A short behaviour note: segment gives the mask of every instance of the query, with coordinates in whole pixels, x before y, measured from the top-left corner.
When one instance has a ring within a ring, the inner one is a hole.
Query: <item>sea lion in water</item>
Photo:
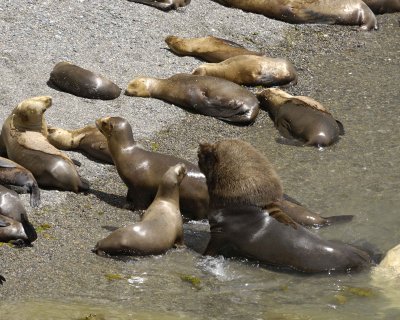
[[[238,0],[213,0],[225,6],[237,8],[250,12],[261,14],[269,18],[280,20],[285,22],[297,24],[310,23],[330,24],[351,25],[359,25],[361,30],[370,30],[378,28],[376,17],[369,7],[361,0],[250,0],[246,1]]]
[[[99,253],[141,255],[150,255],[161,254],[176,245],[183,245],[183,223],[181,214],[179,208],[179,186],[186,174],[186,169],[184,164],[177,164],[166,171],[161,180],[155,199],[143,215],[140,222],[117,229],[104,239],[99,241],[94,248],[94,252]]]
[[[203,219],[207,217],[209,199],[204,175],[200,171],[198,167],[185,160],[173,156],[145,150],[134,141],[131,127],[127,120],[119,117],[106,117],[97,120],[96,124],[99,129],[107,139],[109,149],[119,175],[124,182],[128,187],[127,200],[133,203],[135,209],[147,209],[154,199],[159,185],[164,174],[170,167],[180,163],[184,163],[187,170],[187,176],[182,183],[179,190],[180,204],[180,209],[183,215],[191,219]]]
[[[297,83],[297,73],[293,65],[289,60],[281,58],[270,58],[262,56],[246,55],[240,55],[228,59],[218,63],[210,63],[204,64],[196,68],[192,73],[196,75],[220,77],[241,85],[252,86],[279,86],[295,84]]]
[[[47,139],[48,130],[46,122],[44,118],[44,112],[52,105],[52,99],[48,96],[41,96],[24,100],[14,109],[3,125],[1,136],[6,146],[8,157],[30,171],[35,178],[39,186],[77,192],[89,189],[88,183],[80,178],[77,172],[74,164],[70,158],[50,144]]]
[[[243,205],[251,205],[268,209],[270,214],[280,220],[293,225],[292,219],[300,224],[308,226],[319,226],[328,225],[337,222],[343,222],[351,220],[353,216],[346,215],[329,217],[322,217],[318,214],[312,212],[284,195],[282,185],[278,175],[268,159],[250,144],[244,141],[236,139],[221,140],[214,144],[200,143],[198,154],[198,164],[200,169],[206,177],[210,202],[210,209],[220,209]]]
[[[372,11],[376,14],[391,13],[400,11],[400,0],[363,0],[363,2],[367,4]]]
[[[16,192],[8,189],[0,185],[0,241],[23,240],[24,242],[29,244],[37,239],[37,235],[35,230],[28,220],[26,211]]]
[[[234,206],[210,212],[209,217],[211,237],[204,255],[216,255],[221,254],[228,257],[234,256],[255,259],[267,265],[282,268],[288,268],[307,273],[328,272],[334,271],[339,272],[345,272],[362,269],[371,265],[371,258],[366,252],[350,245],[336,241],[328,241],[299,225],[295,228],[286,225],[271,217],[268,210],[253,206]]]
[[[174,9],[176,10],[177,8],[186,6],[190,4],[191,0],[130,0],[128,1],[143,4],[157,8],[164,11],[169,11]]]
[[[97,128],[95,125],[89,125],[87,126],[73,130],[66,130],[61,128],[51,127],[48,128],[48,136],[47,138],[52,145],[61,150],[80,150],[97,160],[111,164],[113,163],[108,147],[107,139],[104,136]]]
[[[214,117],[227,122],[235,124],[248,125],[253,123],[259,112],[259,104],[255,95],[248,90],[230,81],[223,79],[214,77],[185,74],[178,74],[166,79],[161,79],[146,77],[136,78],[129,83],[125,94],[132,96],[158,98],[196,113]]]
[[[240,55],[249,55],[262,56],[262,53],[249,50],[238,44],[232,41],[211,36],[196,38],[181,38],[173,35],[166,37],[165,41],[169,47],[175,54],[183,56],[193,56],[209,62],[220,62],[232,57]]]
[[[270,88],[257,93],[258,98],[261,106],[267,110],[275,126],[283,137],[287,139],[294,139],[299,141],[305,145],[321,147],[328,146],[338,141],[340,136],[344,134],[344,128],[341,122],[337,120],[318,102],[311,98],[302,96],[292,96],[284,91],[276,88]]]
[[[121,89],[111,81],[99,75],[68,62],[63,61],[56,64],[50,75],[50,82],[52,83],[60,89],[64,91],[80,97],[94,99],[110,100],[116,98],[120,95]]]
[[[22,187],[22,191],[25,192],[30,193],[30,203],[32,207],[37,207],[40,203],[40,190],[38,184],[36,180],[30,171],[15,162],[10,160],[6,158],[0,157],[0,184],[10,186]]]

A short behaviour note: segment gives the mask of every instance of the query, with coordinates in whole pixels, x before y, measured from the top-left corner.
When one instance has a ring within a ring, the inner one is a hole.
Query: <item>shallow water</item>
[[[247,261],[205,257],[198,254],[207,244],[207,223],[190,223],[185,226],[186,243],[193,249],[173,250],[162,256],[132,259],[110,259],[89,255],[82,262],[79,255],[71,263],[71,269],[57,269],[58,257],[56,253],[44,257],[42,263],[54,263],[54,274],[34,274],[44,286],[38,292],[29,292],[29,278],[25,279],[27,291],[21,302],[10,294],[12,299],[2,296],[0,319],[90,319],[90,315],[96,319],[332,319],[353,319],[357,316],[367,319],[397,319],[400,315],[399,279],[372,278],[369,270],[357,274],[321,275],[304,276],[300,274],[279,272],[262,267]],[[265,117],[250,128],[233,128],[226,135],[237,136],[249,141],[267,155],[277,168],[282,179],[286,192],[311,208],[326,216],[338,214],[352,214],[356,217],[351,223],[314,230],[323,237],[353,243],[369,243],[382,253],[400,242],[400,217],[399,213],[400,193],[400,130],[398,124],[400,120],[400,95],[399,91],[400,73],[400,40],[398,14],[386,19],[379,32],[343,34],[358,39],[360,45],[340,52],[321,50],[320,54],[308,55],[303,65],[302,77],[308,77],[309,86],[300,85],[292,91],[310,95],[323,103],[345,126],[346,134],[337,145],[326,149],[304,148],[277,144],[278,133]],[[336,41],[333,29],[322,27],[316,31],[331,41]],[[187,122],[174,126],[177,139],[186,132]],[[205,127],[202,137],[218,138],[226,133],[208,133]],[[89,237],[88,243],[80,244],[88,253],[94,237]],[[200,281],[196,284],[187,280],[189,276]],[[85,272],[75,273],[74,264]],[[343,27],[331,27],[342,32]],[[297,29],[292,36],[300,36]],[[217,124],[222,128],[227,124]]]

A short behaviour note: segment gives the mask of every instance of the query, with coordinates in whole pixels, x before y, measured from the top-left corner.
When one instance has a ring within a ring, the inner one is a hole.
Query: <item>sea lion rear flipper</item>
[[[345,133],[344,127],[342,123],[340,121],[336,120],[336,122],[339,128],[339,133],[340,135],[344,135]]]
[[[31,223],[28,220],[25,214],[21,214],[21,223],[24,229],[26,235],[28,239],[28,243],[30,243],[34,242],[37,238],[37,234],[35,229]]]
[[[81,167],[82,163],[79,161],[75,159],[71,159],[74,164],[79,167]]]
[[[37,207],[39,206],[41,201],[40,198],[40,190],[37,184],[33,184],[29,189],[30,195],[30,203],[31,207]]]
[[[354,217],[354,215],[337,215],[339,216],[321,217],[326,221],[325,225],[329,225],[339,223],[344,223],[352,221],[352,220]]]

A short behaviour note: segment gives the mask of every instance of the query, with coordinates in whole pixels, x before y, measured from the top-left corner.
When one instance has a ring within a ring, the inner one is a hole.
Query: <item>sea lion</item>
[[[30,203],[32,207],[37,207],[40,203],[40,190],[38,184],[36,180],[30,171],[13,161],[6,158],[0,157],[0,184],[3,185],[21,187],[22,192],[30,193]]]
[[[211,76],[223,78],[241,85],[252,86],[285,86],[297,83],[297,73],[293,65],[289,60],[281,58],[272,58],[249,55],[240,55],[228,59],[218,63],[210,63],[204,64],[196,68],[192,73],[196,75]]]
[[[272,165],[267,158],[247,142],[236,139],[226,139],[213,144],[205,143],[200,143],[198,154],[198,163],[200,170],[205,174],[210,201],[210,209],[220,209],[242,205],[250,205],[269,209],[269,214],[288,224],[294,225],[292,219],[300,224],[308,226],[323,226],[338,222],[345,222],[351,220],[354,216],[348,215],[324,217],[307,209],[283,194],[283,188],[279,177]]]
[[[51,127],[48,128],[48,136],[47,138],[52,145],[61,150],[80,150],[87,154],[94,159],[99,160],[106,163],[113,164],[112,158],[108,149],[107,140],[101,132],[97,128],[95,125],[90,125],[74,130],[66,130],[61,128]]]
[[[60,89],[64,91],[80,97],[94,99],[110,100],[116,98],[120,95],[121,89],[111,81],[90,71],[68,62],[63,61],[56,64],[50,75],[50,82],[52,83]]]
[[[275,126],[283,137],[287,139],[296,140],[307,146],[313,146],[322,147],[331,145],[338,141],[340,136],[344,134],[344,128],[341,122],[333,118],[326,108],[321,105],[320,103],[309,97],[299,96],[292,96],[284,91],[276,88],[270,88],[257,93],[257,98],[259,99],[261,107],[266,109]]]
[[[193,56],[209,62],[220,62],[232,57],[240,55],[249,55],[262,56],[262,53],[249,50],[238,44],[232,41],[211,36],[196,38],[182,38],[171,35],[165,38],[165,41],[172,52],[178,55],[185,56]]]
[[[22,240],[28,244],[36,240],[37,236],[35,229],[28,220],[26,211],[16,192],[8,189],[0,185],[0,241]]]
[[[216,255],[221,254],[228,257],[243,257],[257,260],[269,266],[287,269],[287,268],[306,273],[331,272],[348,272],[371,266],[372,262],[368,253],[350,245],[336,241],[328,241],[300,225],[295,228],[287,226],[270,216],[268,210],[253,206],[234,206],[209,212],[209,218],[211,237],[204,255]]]
[[[157,8],[164,11],[169,11],[174,9],[176,10],[177,8],[186,6],[190,4],[191,0],[130,0],[128,1],[143,4]]]
[[[364,3],[367,4],[370,9],[376,14],[391,13],[400,11],[400,0],[363,0]]]
[[[214,117],[233,124],[248,125],[253,123],[259,112],[259,104],[257,98],[248,90],[230,81],[223,79],[214,77],[185,74],[178,74],[166,79],[161,79],[146,77],[136,78],[129,83],[125,94],[132,96],[158,98],[193,112]]]
[[[117,229],[104,239],[99,241],[94,248],[94,252],[98,253],[117,254],[144,255],[152,255],[161,254],[176,245],[183,245],[183,223],[181,214],[179,208],[179,186],[186,175],[186,169],[184,164],[177,164],[166,171],[161,180],[155,199],[143,215],[140,222]]]
[[[361,0],[250,0],[246,1],[238,0],[213,0],[225,6],[237,8],[250,12],[261,14],[269,18],[275,19],[290,23],[297,24],[315,23],[324,24],[359,25],[361,30],[367,30],[378,29],[376,17],[369,7]]]
[[[47,137],[48,131],[47,124],[44,118],[44,112],[52,105],[52,99],[48,96],[41,96],[24,100],[14,109],[3,125],[1,136],[6,145],[8,157],[30,171],[35,178],[39,186],[77,192],[87,190],[89,187],[88,183],[80,178],[72,161],[68,156],[57,149],[48,142]]]
[[[169,155],[145,150],[134,141],[131,127],[127,120],[119,117],[106,117],[97,120],[96,124],[99,129],[107,139],[109,149],[119,175],[124,182],[128,187],[127,200],[133,204],[136,209],[147,209],[154,199],[163,175],[170,167],[180,163],[184,163],[187,170],[187,176],[182,183],[179,190],[180,204],[180,210],[185,217],[192,219],[203,219],[207,217],[208,209],[208,193],[204,175],[200,171],[198,167],[185,160]]]

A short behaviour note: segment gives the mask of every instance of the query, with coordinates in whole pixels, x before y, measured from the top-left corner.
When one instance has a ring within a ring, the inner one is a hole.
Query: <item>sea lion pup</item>
[[[85,153],[94,159],[110,164],[114,164],[109,151],[107,140],[101,132],[97,128],[95,125],[89,125],[87,126],[73,130],[66,130],[61,128],[51,127],[48,128],[48,139],[50,143],[58,149],[65,150],[79,150]]]
[[[154,199],[159,185],[164,174],[170,167],[180,163],[184,163],[187,170],[187,176],[181,184],[179,193],[180,201],[180,210],[185,217],[192,219],[203,219],[207,217],[209,199],[204,175],[200,171],[198,167],[185,160],[172,156],[160,153],[147,151],[137,144],[133,138],[132,129],[127,120],[119,117],[106,117],[97,120],[96,125],[108,140],[108,146],[112,157],[119,175],[124,182],[128,187],[127,200],[133,204],[136,209],[147,209]]]
[[[241,85],[252,86],[257,86],[259,85],[268,87],[273,86],[279,86],[295,84],[297,83],[297,73],[293,65],[289,60],[281,58],[270,58],[262,56],[246,55],[240,55],[228,59],[218,63],[210,63],[204,64],[195,69],[192,74],[198,75],[219,77],[236,83]]]
[[[255,120],[259,111],[259,104],[255,95],[248,90],[230,81],[223,79],[214,77],[185,74],[177,74],[167,79],[161,79],[146,77],[137,78],[129,82],[126,92],[127,96],[150,97],[163,100],[186,109],[193,112],[217,118],[230,123],[240,125],[251,125]]]
[[[50,81],[61,90],[83,98],[109,100],[117,98],[120,94],[121,90],[116,84],[104,77],[96,74],[71,63],[63,61],[56,64],[50,75]]]
[[[142,255],[152,255],[161,254],[176,245],[183,245],[183,223],[181,214],[179,208],[179,186],[186,175],[186,168],[184,164],[177,164],[166,171],[161,180],[155,199],[143,215],[140,222],[117,229],[104,239],[99,241],[94,248],[95,253]]]
[[[344,134],[344,126],[330,114],[324,106],[310,97],[298,96],[292,96],[284,91],[276,88],[270,88],[257,93],[257,98],[259,99],[261,107],[266,109],[275,126],[283,137],[287,139],[300,141],[303,145],[310,146],[323,147],[331,145],[338,141],[340,136]]]
[[[8,189],[0,185],[0,241],[23,240],[25,244],[29,244],[37,239],[37,235],[35,230],[31,223],[28,220],[26,211],[16,192]]]
[[[0,157],[0,185],[6,185],[12,187],[18,187],[18,191],[30,193],[30,204],[32,207],[36,207],[40,205],[40,190],[38,184],[36,180],[30,171],[15,162],[10,160],[6,158]]]
[[[249,50],[238,44],[232,41],[211,36],[196,38],[182,38],[170,35],[171,36],[166,37],[165,41],[173,53],[182,56],[193,56],[208,62],[220,62],[232,57],[240,55],[251,55],[262,56],[262,53]]]
[[[372,11],[376,14],[391,13],[400,11],[400,0],[363,0],[363,2],[367,4]]]
[[[77,172],[74,164],[70,158],[50,144],[47,139],[48,130],[46,122],[44,118],[44,112],[52,105],[52,99],[48,96],[41,96],[24,100],[14,109],[3,125],[1,136],[6,145],[8,157],[30,171],[35,178],[39,186],[77,192],[87,190],[89,187],[88,183],[80,178]]]
[[[345,222],[351,220],[354,216],[342,215],[344,216],[323,217],[307,209],[284,195],[282,184],[278,175],[268,159],[250,144],[244,141],[236,139],[220,140],[216,144],[200,143],[198,154],[198,164],[200,169],[206,177],[210,202],[210,210],[245,205],[255,206],[269,210],[269,215],[294,226],[292,219],[300,224],[308,226],[323,226],[338,222]]]
[[[359,25],[361,30],[367,30],[378,29],[376,17],[369,7],[361,0],[250,0],[246,1],[238,0],[213,0],[216,2],[229,7],[239,8],[245,11],[261,14],[269,18],[275,19],[294,24],[301,23],[299,24],[313,23],[326,24]]]
[[[164,11],[169,11],[174,9],[176,10],[177,8],[186,6],[190,4],[191,0],[130,0],[128,1],[143,4],[157,8]]]
[[[347,272],[371,266],[371,258],[367,252],[347,244],[336,241],[331,241],[323,239],[309,230],[299,225],[295,228],[286,225],[273,218],[268,210],[253,206],[234,206],[209,212],[209,217],[211,237],[204,255],[217,255],[221,254],[227,257],[243,257],[257,260],[269,266],[287,269],[287,268],[306,273],[331,272]]]

